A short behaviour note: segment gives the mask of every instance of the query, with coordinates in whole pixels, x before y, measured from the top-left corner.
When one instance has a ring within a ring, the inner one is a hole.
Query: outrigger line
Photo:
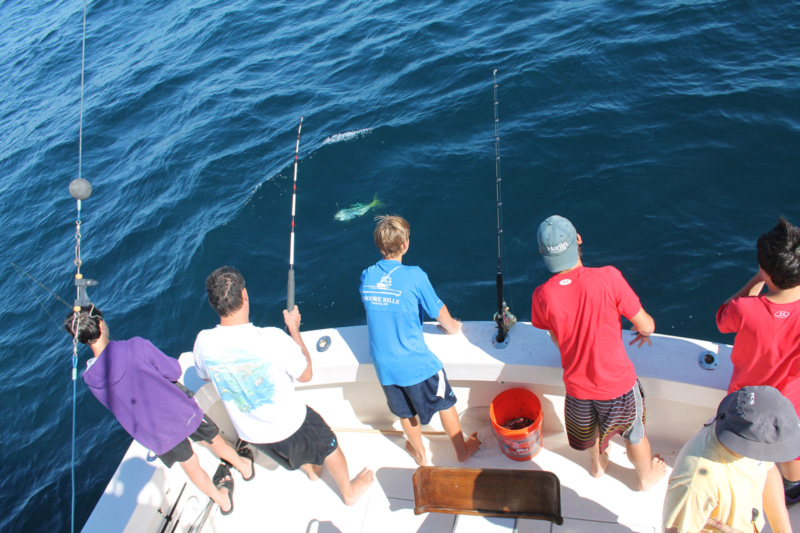
[[[69,192],[77,201],[76,237],[75,256],[74,264],[77,268],[74,281],[77,291],[73,309],[76,312],[80,312],[81,308],[85,306],[90,306],[91,302],[86,291],[86,287],[95,286],[99,283],[95,280],[83,278],[80,269],[82,265],[81,252],[81,214],[82,200],[88,199],[92,192],[91,184],[86,180],[79,177],[71,182],[69,188]]]
[[[87,287],[97,285],[96,280],[84,279],[80,271],[82,263],[81,256],[81,214],[82,200],[88,199],[92,192],[91,184],[82,177],[82,121],[84,97],[84,75],[86,32],[86,0],[83,1],[83,20],[80,99],[79,128],[79,146],[78,177],[69,184],[69,191],[72,197],[76,199],[77,203],[76,235],[75,258],[74,263],[77,269],[74,280],[77,291],[73,309],[73,333],[72,378],[73,385],[72,404],[72,421],[71,490],[71,531],[74,533],[75,525],[75,459],[76,425],[77,385],[77,364],[78,328],[76,323],[82,307],[91,303],[86,292]]]
[[[495,154],[496,184],[497,239],[498,249],[498,269],[496,278],[497,298],[497,313],[493,316],[497,326],[497,335],[494,342],[495,347],[502,348],[507,345],[507,334],[509,330],[516,322],[516,317],[510,313],[503,294],[503,280],[501,259],[502,255],[502,208],[499,146],[498,125],[499,121],[498,110],[497,83],[496,79],[497,69],[493,69],[494,115],[494,132]]]
[[[73,322],[72,329],[73,333],[72,376],[73,387],[72,410],[72,463],[71,467],[72,489],[71,529],[74,533],[75,493],[75,456],[77,389],[78,340],[79,328],[77,323],[81,309],[85,306],[92,305],[86,292],[87,287],[97,285],[97,281],[84,278],[80,271],[82,263],[81,256],[81,203],[91,195],[92,188],[88,181],[82,178],[77,178],[70,183],[69,192],[77,201],[78,214],[76,221],[76,235],[75,258],[74,263],[77,269],[74,279],[77,293],[73,309]]]
[[[295,304],[295,286],[294,259],[295,229],[296,195],[296,191],[298,167],[298,160],[300,136],[304,117],[301,116],[297,137],[294,166],[293,190],[292,199],[291,222],[289,265],[287,288],[287,311],[291,312]]]

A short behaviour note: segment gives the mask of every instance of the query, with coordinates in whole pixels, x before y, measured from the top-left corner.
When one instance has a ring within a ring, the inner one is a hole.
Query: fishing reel
[[[503,312],[501,317],[499,313],[495,313],[493,320],[501,327],[507,332],[516,324],[517,320],[516,316],[509,312],[509,307],[504,307]]]
[[[502,312],[495,313],[493,320],[497,325],[497,334],[493,336],[492,344],[495,348],[500,349],[504,348],[508,345],[509,341],[508,331],[512,328],[518,319],[509,311],[509,307],[503,301]]]

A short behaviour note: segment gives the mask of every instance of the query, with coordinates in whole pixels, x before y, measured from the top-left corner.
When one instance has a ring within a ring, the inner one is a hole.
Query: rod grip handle
[[[503,278],[502,273],[498,271],[496,278],[496,289],[497,303],[498,313],[502,314],[504,309],[503,282]]]
[[[288,270],[287,293],[287,311],[291,312],[293,310],[295,303],[295,274],[293,269]]]

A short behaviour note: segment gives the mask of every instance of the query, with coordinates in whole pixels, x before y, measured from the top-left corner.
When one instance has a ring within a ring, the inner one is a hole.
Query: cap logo
[[[787,311],[778,311],[773,315],[777,318],[787,318],[789,317],[791,313]]]
[[[548,253],[555,254],[563,252],[569,247],[569,243],[565,242],[563,242],[555,246],[546,246]]]

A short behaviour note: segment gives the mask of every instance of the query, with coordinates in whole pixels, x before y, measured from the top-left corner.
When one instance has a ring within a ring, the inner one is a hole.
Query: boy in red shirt
[[[654,332],[654,321],[641,305],[638,298],[615,267],[588,268],[583,266],[579,254],[582,239],[568,219],[553,215],[541,223],[538,232],[539,248],[546,266],[553,276],[533,292],[531,324],[547,331],[560,350],[566,391],[565,406],[565,421],[570,447],[579,450],[589,450],[592,462],[590,473],[595,477],[602,477],[608,465],[608,456],[605,450],[611,437],[619,433],[623,436],[630,461],[634,466],[639,479],[638,490],[647,491],[666,475],[666,465],[659,456],[652,457],[649,442],[644,431],[645,415],[644,394],[621,339],[621,314],[629,318],[637,332],[636,342],[650,344],[649,335]]]
[[[757,242],[758,271],[745,286],[721,305],[717,313],[717,325],[721,333],[736,333],[731,357],[734,368],[728,393],[746,386],[768,385],[776,388],[793,403],[796,411],[800,414],[800,229],[781,217],[774,228],[760,236]],[[800,457],[796,460],[779,463],[779,467],[783,475],[787,504],[800,502]],[[760,294],[766,285],[766,294]]]

